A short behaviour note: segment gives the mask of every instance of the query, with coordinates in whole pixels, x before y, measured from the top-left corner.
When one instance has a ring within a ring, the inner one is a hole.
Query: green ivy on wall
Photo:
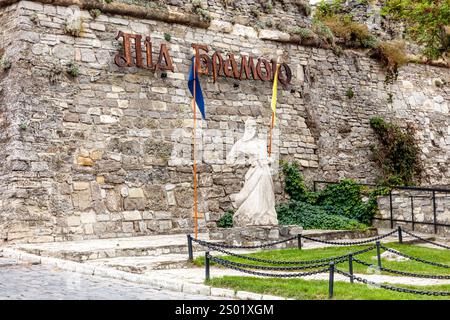
[[[407,34],[415,41],[424,46],[424,55],[431,59],[437,59],[450,50],[450,35],[447,30],[450,24],[450,0],[386,0],[382,10],[382,15],[400,21],[405,22]]]
[[[414,130],[408,127],[406,130],[403,130],[397,125],[387,122],[383,118],[375,117],[370,120],[370,125],[378,137],[379,145],[373,146],[372,150],[374,158],[380,167],[383,173],[382,182],[385,185],[411,185],[420,181],[420,177],[422,170],[422,164],[420,160],[420,151],[414,137]]]
[[[373,190],[369,190],[352,180],[344,180],[339,183],[327,185],[323,190],[316,192],[310,191],[305,184],[297,163],[291,163],[283,162],[282,167],[285,180],[284,189],[291,199],[287,202],[277,206],[277,213],[280,224],[297,224],[306,229],[364,229],[369,225],[378,208],[376,200],[377,196],[386,193],[380,187]],[[363,201],[363,196],[367,197],[368,201]]]

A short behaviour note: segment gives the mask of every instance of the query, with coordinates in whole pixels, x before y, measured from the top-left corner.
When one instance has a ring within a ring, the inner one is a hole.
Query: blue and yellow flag
[[[193,97],[194,95],[194,81],[195,83],[195,102],[199,109],[202,115],[202,119],[206,119],[205,113],[205,109],[203,96],[200,81],[198,76],[198,72],[194,72],[195,59],[194,55],[191,60],[191,66],[188,79],[188,87]],[[195,79],[194,77],[195,74]]]

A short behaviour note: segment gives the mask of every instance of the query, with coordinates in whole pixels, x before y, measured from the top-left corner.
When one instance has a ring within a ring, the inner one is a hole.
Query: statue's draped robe
[[[233,219],[233,225],[242,227],[247,226],[261,226],[278,225],[277,215],[275,209],[275,200],[273,183],[268,162],[266,145],[265,141],[254,138],[247,141],[239,140],[233,147],[230,153],[230,157],[246,157],[251,166],[245,176],[245,182],[243,188],[235,197],[235,204],[238,209],[234,214]]]

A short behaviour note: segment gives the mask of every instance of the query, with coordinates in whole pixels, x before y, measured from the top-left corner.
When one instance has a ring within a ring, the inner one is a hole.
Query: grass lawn
[[[286,261],[294,261],[318,259],[342,255],[369,247],[369,245],[361,246],[349,246],[331,247],[312,249],[306,249],[300,250],[296,248],[290,249],[265,250],[258,252],[245,255],[266,259]],[[450,265],[450,250],[444,250],[399,243],[383,243],[386,247],[394,249],[406,254],[427,260],[444,264]],[[412,260],[400,261],[388,261],[382,258],[382,265],[387,268],[421,274],[444,275],[450,275],[450,268],[437,267]],[[377,265],[376,254],[376,249],[369,252],[356,256],[357,259],[373,264],[375,266]],[[353,263],[354,273],[367,274],[373,273],[375,268],[371,268],[357,263]],[[233,261],[254,265],[268,265],[270,264],[247,260],[230,256],[222,257],[222,258]],[[196,266],[204,266],[204,257],[199,257],[193,261]],[[343,262],[337,266],[343,270],[348,271],[348,262]],[[220,256],[220,253],[214,251],[213,256]],[[383,272],[381,274],[397,276],[394,274]]]
[[[220,278],[214,278],[207,282],[207,284],[217,287],[227,288],[286,297],[302,300],[321,300],[328,299],[328,281],[320,280],[287,279],[269,278],[241,277],[235,276],[227,276]],[[340,300],[449,300],[449,296],[440,297],[417,295],[406,293],[401,293],[383,289],[375,288],[362,284],[335,281],[334,288],[334,295],[333,299]],[[441,285],[437,286],[414,287],[422,290],[435,291],[450,291],[450,285]],[[413,287],[401,285],[394,285],[398,287]]]

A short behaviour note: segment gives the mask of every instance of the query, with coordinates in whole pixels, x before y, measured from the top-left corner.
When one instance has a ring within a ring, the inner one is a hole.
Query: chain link
[[[422,295],[437,296],[450,296],[450,292],[434,291],[430,291],[411,289],[399,287],[397,287],[385,284],[376,283],[348,273],[343,271],[336,268],[335,271],[340,274],[350,278],[352,278],[357,281],[365,284],[388,290],[400,292],[405,293],[409,293]]]
[[[272,264],[279,264],[298,265],[313,264],[333,261],[337,261],[342,259],[346,259],[350,255],[356,256],[370,251],[375,249],[375,246],[368,247],[368,248],[357,251],[350,253],[344,255],[326,258],[310,260],[290,261],[282,261],[258,258],[239,254],[235,253],[219,248],[215,248],[214,246],[210,246],[209,248],[216,251],[242,259],[258,262]]]
[[[379,268],[381,267],[376,266],[377,269],[390,273],[406,276],[419,278],[434,279],[450,279],[450,275],[435,275],[419,274],[401,271],[383,267]],[[353,261],[366,266],[370,267],[374,266],[374,265],[358,259],[353,257]]]
[[[450,265],[447,265],[439,263],[426,260],[412,256],[408,255],[392,249],[388,248],[383,245],[381,245],[379,246],[385,250],[400,256],[413,260],[423,263],[439,267],[446,268],[450,268]]]
[[[258,245],[250,246],[238,246],[222,244],[217,243],[213,243],[202,240],[192,238],[191,237],[192,241],[196,242],[205,246],[213,246],[222,248],[233,249],[255,249],[268,247],[275,246],[275,245],[283,243],[297,239],[297,236],[293,236],[293,237],[286,239],[270,243]]]
[[[364,240],[348,242],[342,242],[330,241],[313,238],[303,235],[301,237],[308,240],[326,244],[337,245],[356,245],[365,244],[382,239],[391,235],[397,232],[398,232],[398,230],[394,230],[386,234],[372,238]]]
[[[401,229],[403,230],[401,231],[411,236],[420,240],[434,245],[437,246],[447,249],[450,249],[450,246],[445,245],[443,244],[437,243],[421,237],[414,234],[406,230]]]
[[[219,264],[234,270],[254,275],[259,276],[267,277],[288,278],[301,277],[313,275],[318,274],[325,273],[329,271],[329,268],[325,268],[313,271],[298,273],[287,273],[283,274],[267,273],[259,272],[251,270],[243,269],[233,264],[229,261],[221,259],[216,257],[210,256],[210,260],[215,262]]]
[[[316,268],[329,266],[330,262],[323,263],[319,264],[308,265],[298,266],[281,266],[283,267],[275,266],[265,266],[246,264],[238,262],[223,259],[217,258],[214,259],[219,259],[225,261],[227,261],[227,263],[238,267],[245,268],[264,270],[277,271],[301,270],[306,269],[312,269]],[[332,261],[336,264],[342,263],[343,262],[347,260],[346,258],[341,258],[343,259]],[[212,257],[210,254],[210,258]]]

